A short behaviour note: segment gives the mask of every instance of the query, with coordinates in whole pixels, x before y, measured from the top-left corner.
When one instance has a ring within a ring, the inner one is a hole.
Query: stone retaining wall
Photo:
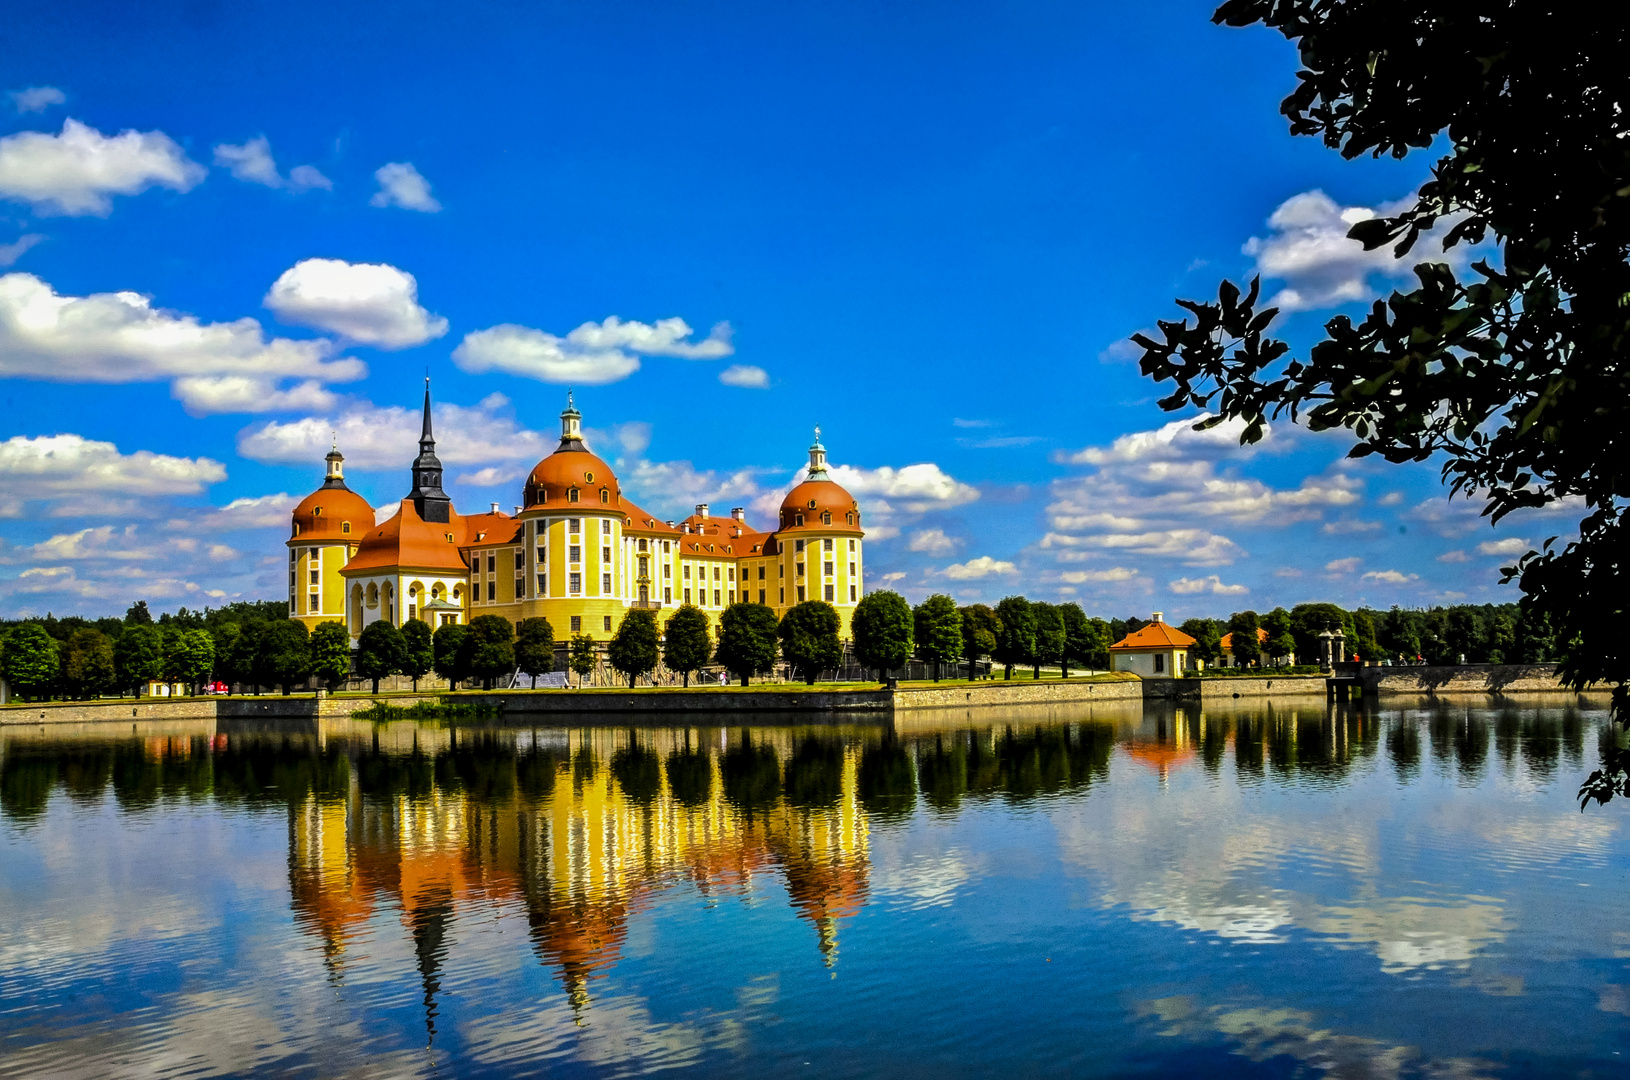
[[[1123,700],[1143,700],[1143,684],[1137,680],[1094,682],[1075,680],[1010,682],[1006,681],[985,681],[969,683],[947,683],[939,686],[903,688],[894,692],[889,706],[896,710],[980,707]]]
[[[1479,665],[1400,667],[1364,667],[1360,675],[1366,693],[1399,694],[1441,693],[1572,692],[1557,679],[1555,664],[1529,665]]]

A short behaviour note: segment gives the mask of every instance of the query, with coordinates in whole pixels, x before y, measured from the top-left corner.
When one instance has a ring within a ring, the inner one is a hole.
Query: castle
[[[325,482],[295,507],[289,541],[289,614],[312,628],[322,621],[344,621],[354,641],[367,625],[383,618],[398,626],[416,618],[436,628],[492,613],[514,622],[539,615],[548,619],[558,638],[581,632],[605,641],[630,609],[653,610],[660,626],[682,604],[693,604],[708,615],[715,631],[724,609],[737,601],[765,604],[779,616],[804,600],[825,600],[837,610],[845,639],[855,606],[863,593],[863,532],[858,502],[829,476],[818,428],[805,479],[786,494],[771,532],[754,529],[739,506],[727,518],[711,516],[706,503],[681,522],[659,519],[625,497],[613,469],[584,445],[580,415],[568,394],[559,446],[529,471],[516,513],[459,514],[442,488],[442,464],[436,456],[427,379],[419,454],[411,466],[412,488],[389,518],[379,523],[369,502],[346,487],[340,450],[328,453]]]

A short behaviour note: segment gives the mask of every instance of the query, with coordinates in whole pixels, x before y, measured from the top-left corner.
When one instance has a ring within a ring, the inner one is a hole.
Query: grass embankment
[[[1186,673],[1184,678],[1211,679],[1268,679],[1297,676],[1311,676],[1323,674],[1322,669],[1315,665],[1297,665],[1297,666],[1274,669],[1227,669],[1209,670],[1198,673]]]

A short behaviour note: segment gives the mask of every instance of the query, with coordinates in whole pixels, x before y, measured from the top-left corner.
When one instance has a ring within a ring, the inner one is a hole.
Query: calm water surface
[[[1619,802],[1581,815],[1571,795],[1610,735],[1602,702],[1527,704],[1480,700],[1375,710],[1309,704],[1228,711],[1090,709],[914,717],[895,726],[755,727],[726,726],[544,727],[417,722],[246,728],[214,723],[84,731],[0,728],[0,1076],[596,1076],[668,1071],[710,1076],[1219,1075],[1443,1076],[1618,1075],[1630,1068],[1630,847]]]

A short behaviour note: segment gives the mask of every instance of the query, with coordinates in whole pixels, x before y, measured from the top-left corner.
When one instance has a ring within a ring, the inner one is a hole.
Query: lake
[[[227,721],[96,729],[0,728],[0,1076],[620,1076],[662,1071],[703,1076],[1525,1076],[1625,1074],[1630,1044],[1630,847],[1619,802],[1580,813],[1573,794],[1611,736],[1605,700],[1553,697],[1327,706],[1321,701],[1226,709],[1163,706],[906,714],[893,725],[746,726],[665,720],[614,727],[415,720],[231,726]]]

